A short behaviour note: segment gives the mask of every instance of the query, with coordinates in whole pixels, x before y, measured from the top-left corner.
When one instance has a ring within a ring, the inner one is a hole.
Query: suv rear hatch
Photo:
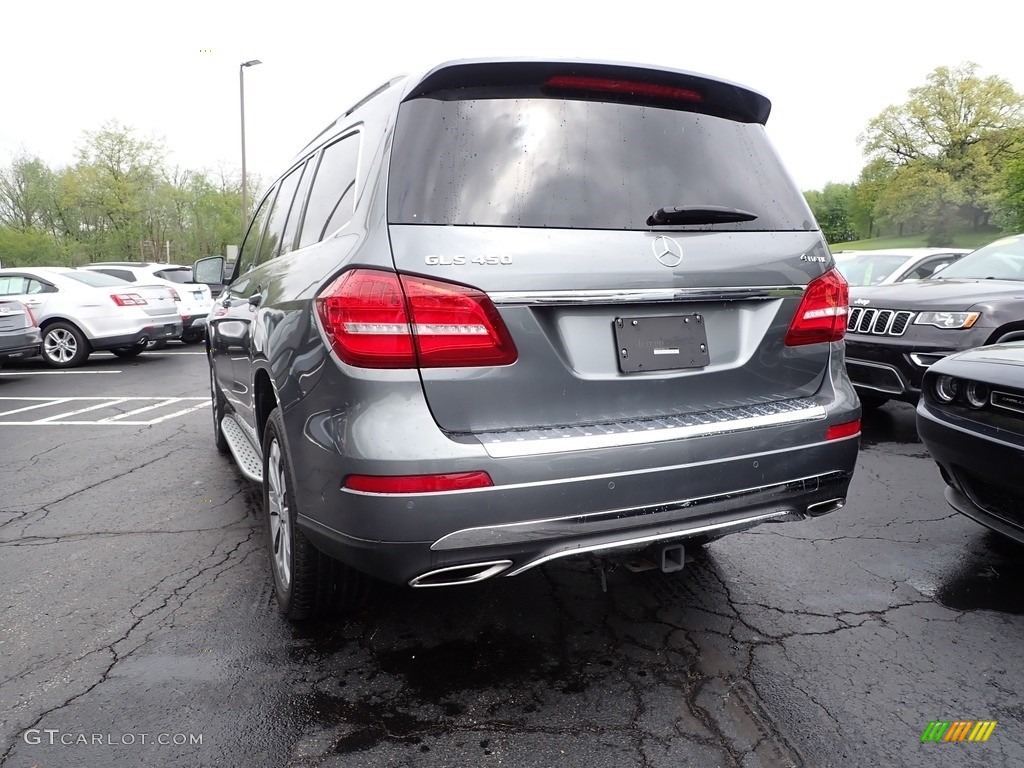
[[[388,214],[394,264],[409,293],[444,294],[452,284],[477,288],[497,310],[496,333],[506,332],[514,348],[503,364],[459,364],[458,354],[438,365],[420,362],[425,397],[440,428],[452,433],[475,433],[547,427],[612,424],[786,401],[816,393],[829,367],[830,344],[843,329],[786,341],[808,282],[822,278],[834,314],[841,282],[822,276],[832,260],[802,196],[789,179],[764,133],[770,103],[762,96],[738,86],[684,73],[605,65],[489,63],[440,67],[415,86],[400,106],[389,174]],[[472,334],[471,325],[454,316],[431,321]],[[416,332],[429,335],[429,327],[413,316]]]

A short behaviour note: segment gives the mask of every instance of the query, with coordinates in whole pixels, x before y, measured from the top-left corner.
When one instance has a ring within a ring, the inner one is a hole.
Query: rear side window
[[[107,268],[93,270],[94,271],[121,279],[130,282],[136,282],[136,278],[132,272],[125,270]]]
[[[314,178],[300,237],[299,248],[318,242],[347,223],[353,215],[359,150],[359,133],[348,136],[328,146],[324,151]]]
[[[815,230],[813,215],[784,170],[761,125],[675,109],[624,103],[535,97],[470,99],[421,97],[401,104],[390,168],[388,211],[390,223],[648,230],[647,219],[659,207],[714,206],[737,208],[757,214],[755,221],[690,225],[687,229]]]
[[[62,276],[93,287],[109,287],[123,285],[129,282],[116,276],[85,270],[62,272]]]
[[[291,243],[286,242],[287,235],[286,224],[304,168],[302,165],[290,173],[279,183],[279,191],[269,215],[266,231],[261,243],[258,256],[255,263],[261,264],[291,250]]]
[[[256,211],[251,222],[237,260],[238,274],[243,275],[255,266],[261,240],[261,234],[266,215],[274,198],[276,190],[272,189],[263,199]]]

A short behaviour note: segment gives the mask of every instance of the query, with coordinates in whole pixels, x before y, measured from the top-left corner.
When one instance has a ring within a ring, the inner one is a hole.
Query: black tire
[[[78,366],[84,363],[91,351],[88,341],[79,329],[71,323],[60,321],[56,321],[45,326],[42,333],[42,343],[40,349],[40,354],[47,366],[54,368],[69,368]]]
[[[863,410],[874,410],[879,408],[886,404],[891,398],[885,395],[870,393],[858,393]]]
[[[120,358],[132,358],[136,357],[146,350],[148,342],[141,342],[132,346],[113,349],[111,351],[114,355]]]
[[[221,423],[226,413],[226,399],[216,383],[213,367],[211,363],[210,368],[210,379],[211,401],[213,419],[214,441],[217,451],[222,454],[227,454],[230,450],[221,427]]]
[[[284,438],[284,429],[280,410],[275,408],[268,420],[263,439],[263,505],[270,562],[279,610],[292,621],[316,618],[357,608],[364,604],[368,596],[370,580],[367,576],[329,557],[316,549],[297,526],[298,515],[294,491],[294,477]]]
[[[192,345],[200,343],[205,340],[203,334],[190,334],[188,335],[183,335],[180,339],[184,344],[188,345]]]

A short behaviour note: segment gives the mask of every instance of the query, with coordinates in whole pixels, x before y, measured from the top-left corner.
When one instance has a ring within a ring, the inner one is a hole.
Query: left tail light
[[[147,301],[137,293],[128,293],[126,294],[112,294],[111,297],[115,304],[119,306],[139,306],[146,305]]]
[[[452,367],[508,365],[517,360],[517,350],[503,321],[490,299],[480,291],[458,284],[370,269],[356,269],[345,273],[328,286],[316,299],[317,309],[330,343],[342,360],[351,365],[370,368]]]

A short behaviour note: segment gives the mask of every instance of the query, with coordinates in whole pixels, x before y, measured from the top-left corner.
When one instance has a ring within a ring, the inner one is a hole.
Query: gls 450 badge
[[[431,254],[425,256],[425,264],[428,266],[459,266],[469,264],[487,266],[512,265],[512,257],[508,255],[479,255],[475,256],[455,255],[437,255]]]

